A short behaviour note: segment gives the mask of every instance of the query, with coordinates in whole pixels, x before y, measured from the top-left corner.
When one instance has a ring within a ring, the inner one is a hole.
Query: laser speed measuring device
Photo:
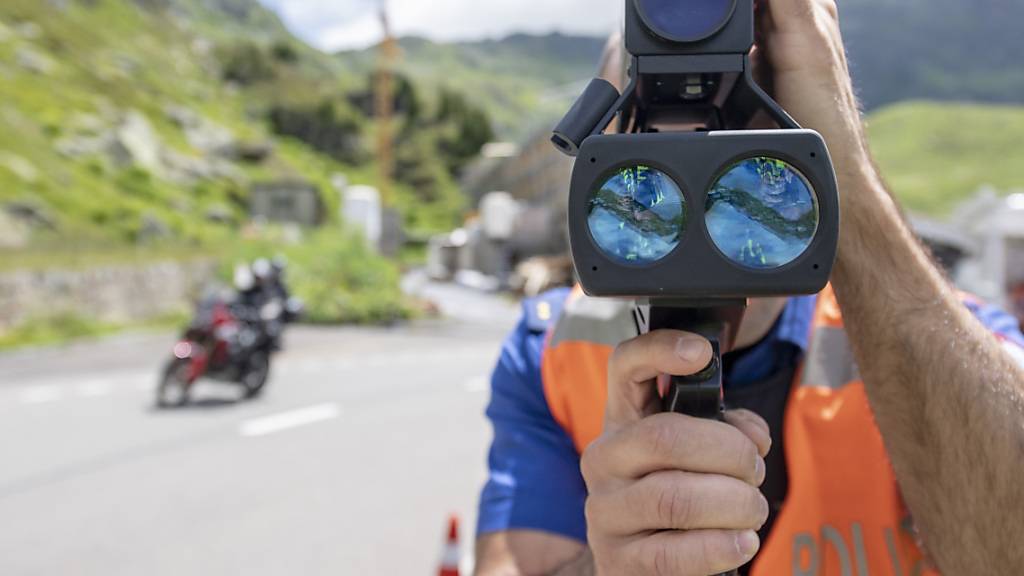
[[[826,285],[837,249],[839,205],[833,168],[823,139],[814,131],[803,129],[753,81],[748,55],[754,42],[754,0],[626,0],[625,47],[631,57],[628,86],[621,95],[608,80],[594,79],[556,129],[552,140],[561,151],[576,157],[569,203],[569,230],[573,258],[583,289],[592,296],[692,299],[712,299],[817,293]],[[775,122],[779,130],[746,130],[759,111]],[[615,133],[604,133],[612,125]]]
[[[637,320],[641,329],[673,328],[697,332],[711,338],[717,357],[701,375],[674,379],[664,408],[702,417],[719,417],[722,403],[720,354],[731,349],[747,298],[818,293],[828,282],[838,245],[839,205],[835,175],[826,145],[819,133],[803,129],[754,81],[749,54],[754,43],[755,0],[625,0],[625,48],[629,55],[628,84],[621,94],[608,80],[594,79],[556,128],[551,140],[562,152],[576,157],[568,206],[571,253],[582,288],[591,296],[637,298]],[[755,118],[777,129],[750,130]]]

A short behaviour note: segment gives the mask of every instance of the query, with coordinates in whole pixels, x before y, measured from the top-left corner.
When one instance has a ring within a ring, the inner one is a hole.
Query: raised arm
[[[840,250],[833,283],[873,409],[903,493],[926,548],[937,567],[945,574],[1017,574],[1024,565],[1024,519],[1020,513],[1024,496],[1024,371],[1007,349],[1015,344],[998,340],[968,310],[912,234],[871,159],[850,80],[834,0],[770,0],[763,30],[765,56],[774,69],[776,97],[801,123],[824,134],[834,159],[843,203]]]

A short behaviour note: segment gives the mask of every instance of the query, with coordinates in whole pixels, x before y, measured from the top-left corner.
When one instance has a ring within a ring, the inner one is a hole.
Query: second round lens
[[[588,227],[594,241],[606,255],[620,262],[634,264],[650,264],[662,259],[678,246],[686,225],[686,203],[680,187],[665,173],[644,164],[621,169],[606,179],[590,196],[588,208]]]
[[[734,164],[711,186],[705,206],[706,225],[713,242],[724,255],[735,263],[749,268],[766,270],[778,268],[792,262],[802,255],[810,245],[817,231],[819,216],[817,201],[812,187],[804,175],[785,161],[768,157],[753,157]]]

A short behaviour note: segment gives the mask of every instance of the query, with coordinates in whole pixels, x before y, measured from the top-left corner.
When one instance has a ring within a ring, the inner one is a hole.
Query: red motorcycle
[[[193,386],[201,377],[241,385],[246,398],[257,397],[262,391],[269,377],[271,356],[275,342],[266,329],[269,304],[258,310],[219,298],[212,298],[200,303],[193,321],[173,348],[173,355],[164,368],[157,392],[157,404],[162,407],[181,406],[187,403]]]

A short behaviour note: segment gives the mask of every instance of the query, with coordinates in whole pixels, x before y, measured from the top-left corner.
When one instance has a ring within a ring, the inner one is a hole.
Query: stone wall
[[[64,269],[15,271],[0,273],[0,334],[32,319],[50,315],[71,314],[112,323],[138,322],[190,309],[197,294],[215,277],[216,263],[208,259],[188,262],[164,261],[141,265],[115,265],[83,270]]]

